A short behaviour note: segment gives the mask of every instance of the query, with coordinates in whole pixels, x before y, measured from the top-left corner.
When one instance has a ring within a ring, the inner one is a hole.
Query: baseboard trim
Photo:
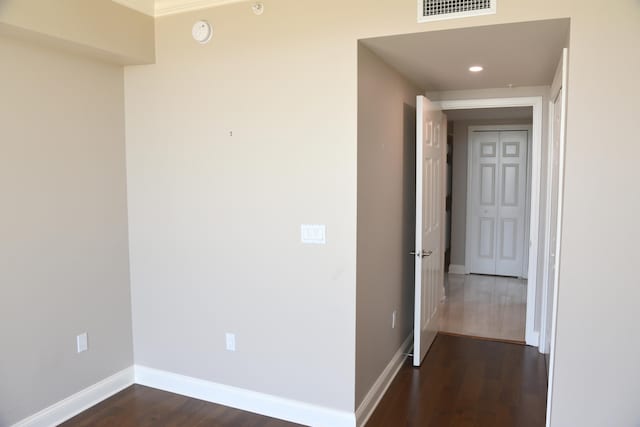
[[[465,275],[466,273],[466,266],[464,265],[458,265],[450,264],[449,267],[448,273],[453,274]]]
[[[135,383],[146,386],[202,400],[300,424],[318,427],[355,427],[355,416],[353,412],[342,411],[239,388],[138,365],[135,365]]]
[[[525,333],[525,339],[526,345],[536,347],[540,346],[539,345],[539,332],[537,331],[531,331],[533,332]]]
[[[413,338],[412,333],[403,343],[373,385],[359,406],[356,411],[356,426],[360,427],[364,426],[371,416],[389,387],[395,378],[403,364],[405,359],[405,355],[411,347]]]
[[[52,405],[24,419],[13,425],[13,427],[48,427],[58,425],[100,402],[119,392],[134,383],[134,371],[133,367],[129,367]]]

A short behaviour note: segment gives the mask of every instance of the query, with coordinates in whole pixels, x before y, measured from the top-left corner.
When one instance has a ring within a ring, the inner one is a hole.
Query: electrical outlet
[[[397,310],[394,310],[392,314],[392,329],[395,329],[397,318]]]
[[[226,350],[230,351],[235,352],[236,348],[235,338],[235,334],[231,333],[226,333]]]
[[[88,350],[88,336],[86,332],[76,336],[77,348],[77,353],[79,353],[84,352]]]

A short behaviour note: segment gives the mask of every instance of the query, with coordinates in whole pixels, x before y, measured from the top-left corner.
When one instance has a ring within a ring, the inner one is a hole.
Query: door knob
[[[425,251],[423,250],[420,254],[420,255],[422,258],[431,256],[433,252],[434,251]],[[418,254],[418,253],[414,251],[409,252],[409,254],[413,256],[419,255]]]

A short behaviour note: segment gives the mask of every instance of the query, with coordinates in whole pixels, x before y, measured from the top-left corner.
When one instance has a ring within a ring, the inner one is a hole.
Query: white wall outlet
[[[86,332],[83,333],[78,335],[77,335],[76,339],[77,347],[77,353],[80,353],[88,350],[88,336]]]
[[[392,329],[395,329],[397,318],[397,310],[394,310],[392,314]]]
[[[302,243],[309,244],[326,244],[326,226],[318,224],[301,224],[301,239]]]
[[[226,350],[230,351],[235,352],[236,348],[235,338],[235,334],[231,333],[226,333]]]

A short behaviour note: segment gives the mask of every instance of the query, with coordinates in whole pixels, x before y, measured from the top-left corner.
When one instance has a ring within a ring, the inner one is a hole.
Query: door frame
[[[516,124],[514,125],[480,125],[468,127],[467,144],[467,183],[466,222],[465,245],[465,274],[471,274],[471,268],[468,261],[471,255],[471,247],[469,239],[471,235],[472,221],[471,215],[472,199],[472,194],[469,190],[472,186],[472,178],[473,158],[471,157],[473,146],[472,136],[474,131],[527,131],[527,154],[526,171],[525,194],[525,214],[524,218],[525,230],[525,236],[529,234],[530,222],[531,200],[530,196],[531,190],[531,179],[532,171],[530,155],[532,148],[532,124]],[[527,239],[523,238],[522,246],[523,252],[523,261],[520,272],[520,277],[528,278],[528,257],[529,251]],[[525,276],[525,266],[527,266],[526,272]]]
[[[567,140],[566,129],[567,123],[569,51],[566,46],[563,50],[560,64],[561,70],[556,72],[556,76],[550,90],[550,110],[555,114],[555,102],[560,95],[565,109],[561,112],[560,131],[560,137],[558,151],[558,190],[557,201],[558,201],[556,222],[551,225],[551,217],[547,217],[548,227],[556,227],[556,269],[554,273],[555,287],[553,291],[553,299],[551,308],[546,303],[547,299],[543,300],[544,311],[541,312],[541,332],[544,325],[546,331],[546,321],[549,311],[551,312],[551,331],[550,344],[548,349],[549,359],[546,419],[546,427],[550,427],[551,422],[555,372],[555,353],[557,334],[557,323],[561,262],[561,244],[563,232],[564,195],[565,191],[564,184]],[[543,292],[547,297],[549,290],[548,275],[546,273]],[[550,138],[553,138],[553,126],[554,120],[550,120]],[[545,266],[545,273],[548,272],[548,262]],[[548,149],[551,153],[551,142]],[[548,261],[548,253],[544,255]]]
[[[540,209],[533,209],[534,206],[540,207],[541,195],[542,158],[543,110],[543,96],[537,96],[533,97],[515,97],[434,101],[433,103],[443,110],[470,109],[502,108],[515,107],[532,107],[533,111],[531,139],[532,143],[530,154],[531,168],[531,189],[529,205],[531,205],[529,223],[529,252],[527,292],[525,338],[526,345],[539,347],[539,332],[535,330],[535,321],[537,309],[536,298],[538,286],[538,276],[537,272],[539,243]]]

